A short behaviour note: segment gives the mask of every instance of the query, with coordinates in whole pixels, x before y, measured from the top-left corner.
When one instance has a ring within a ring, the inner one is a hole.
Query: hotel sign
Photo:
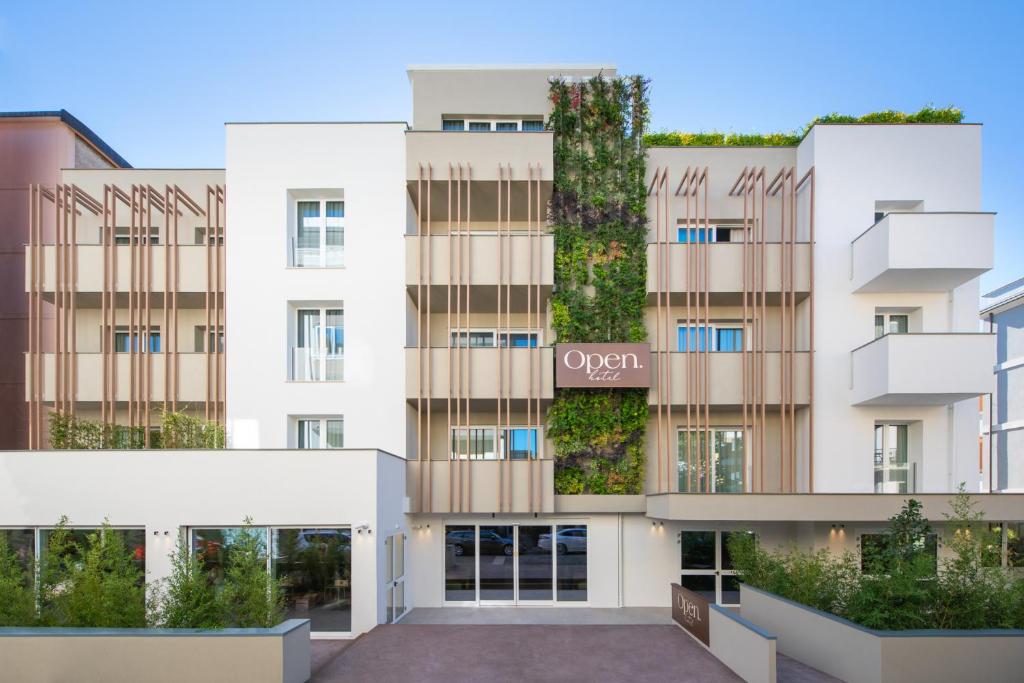
[[[671,584],[672,592],[672,616],[677,623],[705,645],[710,646],[709,639],[709,602],[699,595],[683,587],[678,583]]]
[[[585,343],[581,344],[556,344],[556,387],[563,388],[648,388],[650,384],[650,348],[648,344],[632,343]]]

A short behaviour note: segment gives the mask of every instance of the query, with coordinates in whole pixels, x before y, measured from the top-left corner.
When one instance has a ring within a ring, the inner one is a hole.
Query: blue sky
[[[136,166],[189,167],[223,166],[223,122],[263,120],[409,120],[411,103],[404,67],[416,63],[614,62],[622,72],[642,73],[652,79],[652,129],[745,131],[792,131],[818,115],[834,111],[857,114],[888,108],[915,110],[928,103],[962,107],[968,121],[984,123],[984,209],[998,211],[996,268],[982,279],[983,291],[1024,275],[1024,198],[1019,171],[1024,149],[1024,2],[788,2],[566,2],[502,3],[298,2],[7,2],[0,3],[0,110],[69,109]]]

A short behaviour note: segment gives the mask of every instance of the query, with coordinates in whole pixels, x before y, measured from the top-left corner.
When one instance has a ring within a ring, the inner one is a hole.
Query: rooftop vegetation
[[[887,110],[856,116],[834,113],[818,117],[799,130],[787,133],[739,133],[666,131],[646,134],[643,141],[647,147],[664,146],[794,146],[800,143],[814,125],[841,124],[957,124],[963,121],[964,115],[961,109],[951,106],[940,108],[927,106],[916,112],[909,113],[892,110]]]

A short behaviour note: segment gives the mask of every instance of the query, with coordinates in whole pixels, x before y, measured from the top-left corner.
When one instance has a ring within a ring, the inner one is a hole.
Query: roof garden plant
[[[51,448],[60,450],[67,449],[93,450],[100,449],[147,449],[145,438],[146,432],[145,426],[129,426],[114,424],[106,424],[68,413],[51,412],[49,416],[49,435]],[[187,449],[195,448],[206,449],[225,448],[225,431],[223,425],[180,411],[164,411],[160,417],[159,431],[151,432],[148,448]]]
[[[873,112],[860,116],[832,113],[815,118],[801,129],[787,133],[741,133],[665,131],[645,134],[644,143],[646,147],[667,146],[693,146],[734,147],[757,146],[797,146],[815,125],[830,124],[911,124],[915,123],[938,124],[957,124],[963,121],[964,115],[962,110],[953,106],[936,108],[929,105],[915,112],[908,113],[892,110]]]
[[[558,343],[645,342],[644,312],[646,301],[646,212],[644,136],[648,121],[648,81],[639,76],[609,78],[600,75],[583,82],[552,80],[549,92],[552,110],[548,125],[554,134],[554,185],[548,215],[555,242],[555,289],[551,300],[552,324]],[[548,434],[555,446],[555,493],[641,494],[644,469],[644,433],[648,416],[647,391],[640,389],[558,389],[548,416]]]

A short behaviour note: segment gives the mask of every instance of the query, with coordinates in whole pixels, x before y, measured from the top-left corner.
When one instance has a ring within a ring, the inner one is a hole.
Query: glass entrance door
[[[386,615],[387,623],[393,623],[399,620],[406,612],[405,595],[405,533],[398,533],[385,538],[386,584]]]
[[[513,525],[449,525],[445,527],[445,603],[451,605],[535,605],[562,602],[585,602],[587,598],[587,525]]]
[[[681,576],[680,585],[701,595],[710,601],[722,605],[738,605],[740,601],[739,594],[739,584],[728,550],[728,541],[732,534],[750,533],[743,531],[682,531],[680,536],[681,554]]]
[[[479,573],[479,599],[480,603],[501,604],[515,604],[515,526],[511,525],[479,526],[477,549]]]

